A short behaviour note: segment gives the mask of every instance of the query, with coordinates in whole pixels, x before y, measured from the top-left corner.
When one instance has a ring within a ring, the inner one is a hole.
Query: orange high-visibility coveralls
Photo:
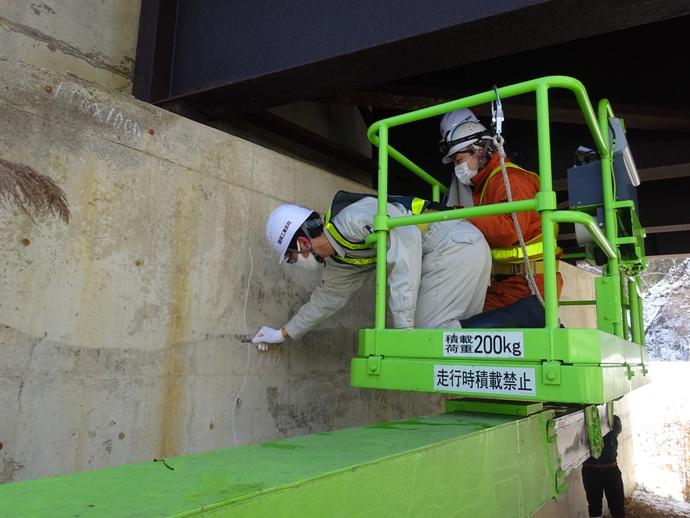
[[[472,180],[475,184],[472,195],[475,206],[506,202],[508,198],[501,169],[499,154],[495,153],[486,165]],[[506,272],[510,270],[511,264],[498,264],[499,273],[488,288],[483,311],[505,306],[531,294],[527,279],[522,275],[500,274],[501,268],[507,268]],[[496,248],[519,248],[520,244],[511,214],[502,214],[472,218],[468,218],[484,235],[495,257]],[[532,199],[540,188],[538,176],[506,161],[506,166],[513,201]],[[541,229],[541,216],[535,211],[516,212],[525,243],[536,242],[540,243]],[[538,288],[543,297],[544,291],[543,273],[534,276]],[[559,298],[563,285],[562,276],[558,273],[557,278],[557,288]],[[541,259],[541,254],[533,255],[527,252],[532,261]],[[520,262],[514,265],[522,273],[524,264]]]

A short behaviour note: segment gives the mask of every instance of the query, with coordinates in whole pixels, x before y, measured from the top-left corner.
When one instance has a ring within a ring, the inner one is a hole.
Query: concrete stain
[[[159,442],[156,449],[159,457],[167,457],[181,454],[184,411],[184,387],[186,383],[185,363],[184,358],[186,349],[182,342],[169,344],[165,352],[161,381],[160,401],[158,411]],[[179,322],[171,324],[174,332],[179,326]],[[182,318],[177,315],[176,320]]]
[[[166,331],[166,348],[163,362],[162,379],[158,419],[159,433],[158,456],[164,457],[182,454],[182,440],[185,416],[184,392],[187,378],[187,349],[191,328],[191,315],[192,297],[189,278],[191,257],[195,250],[193,239],[193,230],[196,226],[195,212],[189,193],[180,189],[176,194],[173,213],[174,217],[171,257],[172,263],[169,267],[169,288],[170,298],[168,306],[169,315]]]
[[[3,459],[2,465],[2,469],[0,469],[0,483],[8,483],[14,481],[15,474],[20,472],[24,468],[24,464],[17,461],[12,458],[7,457]]]
[[[31,4],[31,8],[36,15],[39,16],[44,13],[46,14],[55,15],[56,11],[49,6],[44,3],[42,4]]]

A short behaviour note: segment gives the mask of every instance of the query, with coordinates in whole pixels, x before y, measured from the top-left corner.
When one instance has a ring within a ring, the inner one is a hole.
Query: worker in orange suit
[[[441,122],[441,139],[440,146],[444,163],[454,165],[454,171],[446,203],[450,206],[463,207],[487,205],[510,201],[494,138],[468,108],[446,113]],[[492,251],[492,282],[488,288],[483,311],[504,307],[522,298],[533,294],[529,285],[523,253],[512,214],[501,214],[472,218],[468,218],[484,235]],[[519,224],[536,285],[543,298],[544,294],[542,233],[540,215],[535,211],[515,212]],[[512,201],[533,199],[540,188],[539,176],[506,160],[505,164]],[[557,273],[557,288],[559,297],[563,286],[562,276]]]

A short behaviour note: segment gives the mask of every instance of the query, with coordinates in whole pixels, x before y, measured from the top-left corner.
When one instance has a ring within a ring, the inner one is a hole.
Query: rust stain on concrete
[[[189,191],[181,190],[177,192],[174,207],[174,220],[171,226],[172,236],[171,264],[166,267],[170,269],[168,313],[169,317],[166,332],[166,348],[163,362],[158,420],[159,436],[157,455],[162,457],[183,454],[183,433],[186,415],[185,392],[188,383],[187,360],[187,346],[190,342],[192,300],[194,295],[190,291],[190,275],[193,268],[193,258],[196,251],[193,238],[196,226],[195,212]]]

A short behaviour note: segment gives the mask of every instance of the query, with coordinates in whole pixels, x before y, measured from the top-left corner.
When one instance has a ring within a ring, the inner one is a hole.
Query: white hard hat
[[[479,121],[472,111],[466,108],[461,109],[446,113],[443,117],[440,124],[441,142],[444,142],[448,133],[459,124],[467,122],[474,122],[478,123]]]
[[[442,160],[444,164],[450,163],[454,154],[471,145],[483,139],[492,138],[487,130],[470,110],[466,108],[447,113],[443,118],[440,125],[442,139],[440,143],[440,149],[444,156]]]
[[[312,210],[293,204],[284,204],[275,209],[270,215],[267,220],[265,229],[267,239],[271,245],[279,253],[279,265],[283,262],[289,244],[297,231],[309,217],[312,213]]]

